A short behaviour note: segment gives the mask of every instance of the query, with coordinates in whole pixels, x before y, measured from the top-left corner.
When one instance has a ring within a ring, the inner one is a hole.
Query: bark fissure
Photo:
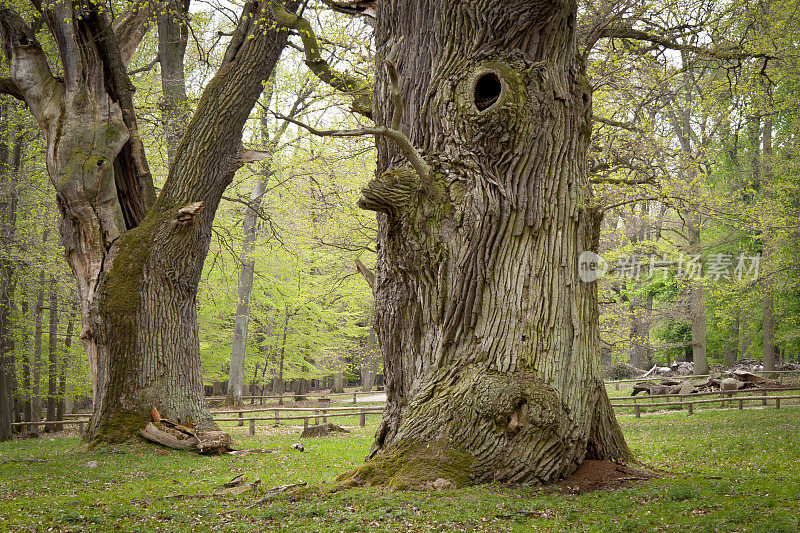
[[[596,286],[578,281],[578,254],[597,247],[600,215],[585,208],[590,196],[586,166],[591,114],[591,93],[575,48],[575,6],[574,2],[446,3],[396,1],[378,4],[376,35],[379,57],[393,56],[403,99],[393,98],[391,75],[377,68],[373,116],[380,125],[398,115],[392,106],[403,105],[400,128],[432,167],[434,195],[421,192],[415,175],[396,146],[379,137],[377,178],[366,187],[360,206],[379,211],[378,259],[375,273],[376,325],[384,352],[388,402],[370,457],[389,453],[404,442],[447,442],[476,458],[470,469],[478,481],[545,482],[573,472],[586,456],[625,459],[629,454],[605,394],[600,373]]]

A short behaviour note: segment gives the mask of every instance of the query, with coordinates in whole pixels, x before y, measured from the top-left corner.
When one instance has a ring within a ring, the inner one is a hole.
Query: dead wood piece
[[[256,448],[254,449],[235,450],[227,452],[228,455],[245,456],[245,455],[261,453],[273,453],[277,451],[276,449],[270,449]]]
[[[161,419],[162,424],[183,434],[186,435],[197,438],[198,437],[195,431],[189,427],[183,424],[174,422],[168,419]]]
[[[239,474],[230,480],[230,481],[223,483],[222,487],[224,488],[228,488],[233,487],[240,485],[244,482],[244,474]]]
[[[210,431],[206,432],[198,433],[199,442],[197,444],[197,451],[202,454],[216,454],[220,455],[228,452],[232,450],[231,445],[232,444],[230,435],[221,431]]]
[[[150,441],[170,448],[182,450],[191,450],[195,448],[198,443],[192,439],[178,439],[176,436],[158,428],[151,422],[149,422],[144,429],[140,430],[139,434],[146,439]]]
[[[222,496],[226,495],[231,496],[236,496],[255,489],[260,483],[260,479],[256,479],[253,483],[243,483],[235,486],[219,489],[214,491],[214,495],[218,496]]]
[[[290,484],[277,486],[272,488],[267,491],[268,495],[255,502],[248,507],[249,508],[268,502],[274,499],[282,493],[306,486],[307,484],[305,481],[300,483]]]

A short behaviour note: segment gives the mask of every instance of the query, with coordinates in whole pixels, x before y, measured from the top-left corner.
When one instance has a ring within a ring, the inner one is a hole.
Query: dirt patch
[[[565,478],[545,487],[544,490],[553,492],[578,494],[600,490],[611,491],[629,487],[637,483],[650,480],[658,477],[656,473],[643,470],[609,461],[585,460],[575,473]]]

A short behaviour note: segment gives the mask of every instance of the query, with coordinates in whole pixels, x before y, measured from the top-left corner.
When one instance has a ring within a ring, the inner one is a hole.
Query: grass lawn
[[[369,448],[377,417],[371,416],[365,429],[354,427],[352,434],[304,440],[305,452],[291,450],[301,428],[258,426],[256,437],[248,437],[246,428],[232,428],[237,446],[275,448],[275,453],[243,456],[203,457],[138,443],[88,451],[76,436],[0,443],[0,531],[277,531],[551,531],[576,530],[597,531],[798,531],[800,505],[800,408],[705,411],[687,417],[685,412],[619,417],[629,443],[642,462],[675,474],[615,492],[557,495],[534,488],[510,488],[488,485],[438,493],[398,492],[367,488],[307,497],[295,502],[284,499],[249,508],[269,487],[302,481],[323,489],[331,486],[335,477],[359,464]],[[234,497],[207,497],[217,486],[243,472],[249,482],[259,478],[261,490]]]

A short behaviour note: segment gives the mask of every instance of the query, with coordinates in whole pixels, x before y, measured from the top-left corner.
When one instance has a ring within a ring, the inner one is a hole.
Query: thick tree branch
[[[371,288],[374,289],[375,284],[374,280],[375,276],[373,272],[357,258],[356,257],[355,262],[357,270],[361,273]]]
[[[20,100],[24,101],[24,97],[21,91],[14,81],[10,78],[0,78],[0,93],[9,95]]]
[[[159,63],[159,57],[160,56],[156,55],[151,62],[144,66],[133,70],[128,72],[128,76],[131,76],[152,70],[155,66],[155,65]]]
[[[690,52],[712,59],[731,60],[739,60],[760,58],[766,60],[777,59],[777,57],[763,52],[755,53],[742,50],[735,47],[725,48],[704,47],[687,44],[674,41],[670,36],[657,35],[644,31],[622,26],[604,28],[598,32],[598,38],[627,39],[648,42],[656,46],[667,49]]]
[[[377,4],[376,0],[352,0],[346,1],[326,0],[322,0],[326,5],[330,7],[333,11],[349,15],[363,16],[364,17],[373,20],[376,18],[377,10]]]
[[[24,21],[20,15],[11,9],[0,6],[0,38],[6,58],[9,64],[10,81],[17,92],[25,100],[35,117],[42,123],[54,118],[51,104],[63,90],[63,85],[53,77],[45,55],[33,31]],[[9,91],[13,90],[12,85],[6,85]]]
[[[137,47],[152,25],[153,14],[161,6],[160,2],[149,0],[138,0],[133,2],[127,11],[113,23],[113,29],[120,52],[124,65],[128,65]]]
[[[602,117],[596,115],[592,115],[592,120],[603,124],[635,132],[639,132],[641,130],[629,122],[622,122]]]
[[[340,73],[333,69],[328,62],[321,57],[321,48],[310,23],[301,16],[290,13],[281,5],[273,0],[271,5],[275,21],[280,25],[296,30],[302,39],[305,56],[305,63],[316,76],[328,85],[353,97],[352,110],[364,116],[371,117],[372,110],[371,101],[372,87],[370,83],[356,76],[344,73]]]

